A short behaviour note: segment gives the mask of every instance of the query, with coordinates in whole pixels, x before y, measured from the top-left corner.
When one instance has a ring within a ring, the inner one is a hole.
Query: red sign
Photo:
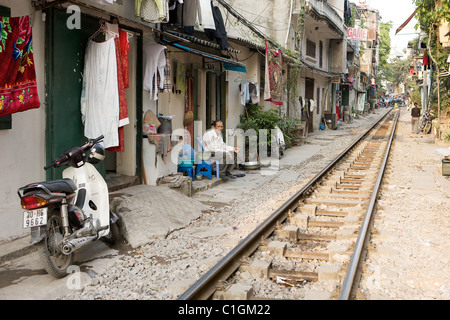
[[[354,40],[366,41],[367,39],[368,33],[368,29],[364,29],[348,28],[348,38]]]

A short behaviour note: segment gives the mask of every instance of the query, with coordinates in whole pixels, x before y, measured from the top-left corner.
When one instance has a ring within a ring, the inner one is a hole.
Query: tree
[[[418,25],[422,31],[423,31],[428,35],[424,41],[428,46],[430,56],[435,65],[437,65],[438,71],[446,65],[446,61],[449,53],[441,48],[438,37],[438,32],[440,24],[444,21],[450,22],[450,0],[413,0],[417,8],[416,17],[418,21]],[[440,80],[438,78],[437,104],[433,104],[433,99],[430,100],[432,104],[432,109],[436,109],[439,116],[444,106],[444,108],[450,109],[450,105],[448,105],[448,93],[442,96]],[[441,96],[443,99],[444,104],[441,104]]]
[[[380,22],[380,33],[379,56],[379,61],[377,77],[377,84],[381,84],[388,81],[392,73],[388,60],[391,49],[391,44],[390,31],[393,26],[392,20],[388,22]],[[385,92],[386,88],[379,87],[377,91],[381,91]]]

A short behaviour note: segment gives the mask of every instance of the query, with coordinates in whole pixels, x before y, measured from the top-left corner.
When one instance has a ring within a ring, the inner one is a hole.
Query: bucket
[[[450,159],[442,159],[442,175],[446,176],[450,176]]]

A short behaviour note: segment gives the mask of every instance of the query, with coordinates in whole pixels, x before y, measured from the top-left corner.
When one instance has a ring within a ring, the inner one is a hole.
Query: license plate
[[[23,217],[23,228],[28,228],[45,225],[47,224],[47,214],[48,208],[41,208],[37,209],[28,211],[25,211]]]

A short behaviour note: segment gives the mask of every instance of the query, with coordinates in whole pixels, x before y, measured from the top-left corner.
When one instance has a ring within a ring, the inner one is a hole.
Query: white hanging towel
[[[215,24],[213,15],[212,10],[212,1],[210,0],[199,0],[201,15],[201,21],[198,20],[200,26],[204,29],[211,29],[215,30]]]
[[[153,100],[158,100],[158,86],[162,89],[164,88],[164,69],[166,65],[166,59],[164,51],[167,47],[157,44],[143,46],[144,51],[146,59],[144,78],[144,89],[150,92],[150,100],[153,94]],[[159,86],[157,83],[157,76],[159,72],[160,81]],[[155,85],[153,84],[155,81]]]
[[[103,144],[105,148],[114,147],[119,145],[118,131],[119,123],[119,97],[117,79],[117,64],[114,37],[104,42],[96,42],[89,39],[85,55],[85,60],[83,82],[81,101],[81,108],[82,120],[84,124],[84,133],[87,138],[96,138],[101,135],[105,135]]]

